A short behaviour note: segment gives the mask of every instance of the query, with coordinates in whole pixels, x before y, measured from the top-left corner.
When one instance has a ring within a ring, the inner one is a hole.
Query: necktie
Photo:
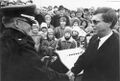
[[[100,39],[98,39],[100,38],[96,39],[95,45],[95,49],[96,51],[99,45]]]

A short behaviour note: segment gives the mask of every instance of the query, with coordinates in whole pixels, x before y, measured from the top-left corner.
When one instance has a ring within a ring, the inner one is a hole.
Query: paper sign
[[[81,48],[76,48],[72,49],[62,50],[58,51],[58,49],[56,52],[59,56],[63,64],[69,69],[71,69],[74,65],[74,64],[77,60],[79,56],[83,54],[85,50]]]

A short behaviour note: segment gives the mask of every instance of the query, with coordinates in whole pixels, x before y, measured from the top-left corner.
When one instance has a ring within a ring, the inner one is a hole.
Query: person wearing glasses
[[[19,5],[5,6],[0,9],[0,12],[2,12],[2,22],[6,29],[3,32],[1,37],[0,38],[0,46],[1,64],[1,81],[68,81],[68,79],[67,75],[58,73],[47,67],[43,66],[43,64],[41,60],[41,57],[38,56],[37,52],[34,47],[34,42],[32,38],[31,38],[29,34],[31,29],[32,29],[32,25],[33,23],[31,19],[23,15],[20,14],[31,15],[32,15],[36,6],[32,4],[30,5]]]
[[[67,74],[68,75],[70,79],[74,79],[74,75],[75,76],[83,70],[84,70],[83,74],[82,75],[82,80],[80,81],[119,81],[119,35],[116,33],[112,31],[117,21],[117,17],[115,12],[116,11],[111,8],[103,7],[102,8],[98,8],[93,15],[92,20],[93,23],[92,24],[94,31],[96,34],[92,37],[86,50],[78,59],[77,61],[72,68]]]

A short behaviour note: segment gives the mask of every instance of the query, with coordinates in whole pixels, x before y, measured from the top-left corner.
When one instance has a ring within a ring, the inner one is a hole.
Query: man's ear
[[[17,27],[21,26],[20,25],[20,21],[18,19],[14,19],[14,25]]]

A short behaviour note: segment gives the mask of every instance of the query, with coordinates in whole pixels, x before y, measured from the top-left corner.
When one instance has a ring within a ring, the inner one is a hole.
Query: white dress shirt
[[[113,34],[112,30],[109,34],[101,38],[100,39],[99,46],[98,44],[98,49],[102,46],[105,41]]]

